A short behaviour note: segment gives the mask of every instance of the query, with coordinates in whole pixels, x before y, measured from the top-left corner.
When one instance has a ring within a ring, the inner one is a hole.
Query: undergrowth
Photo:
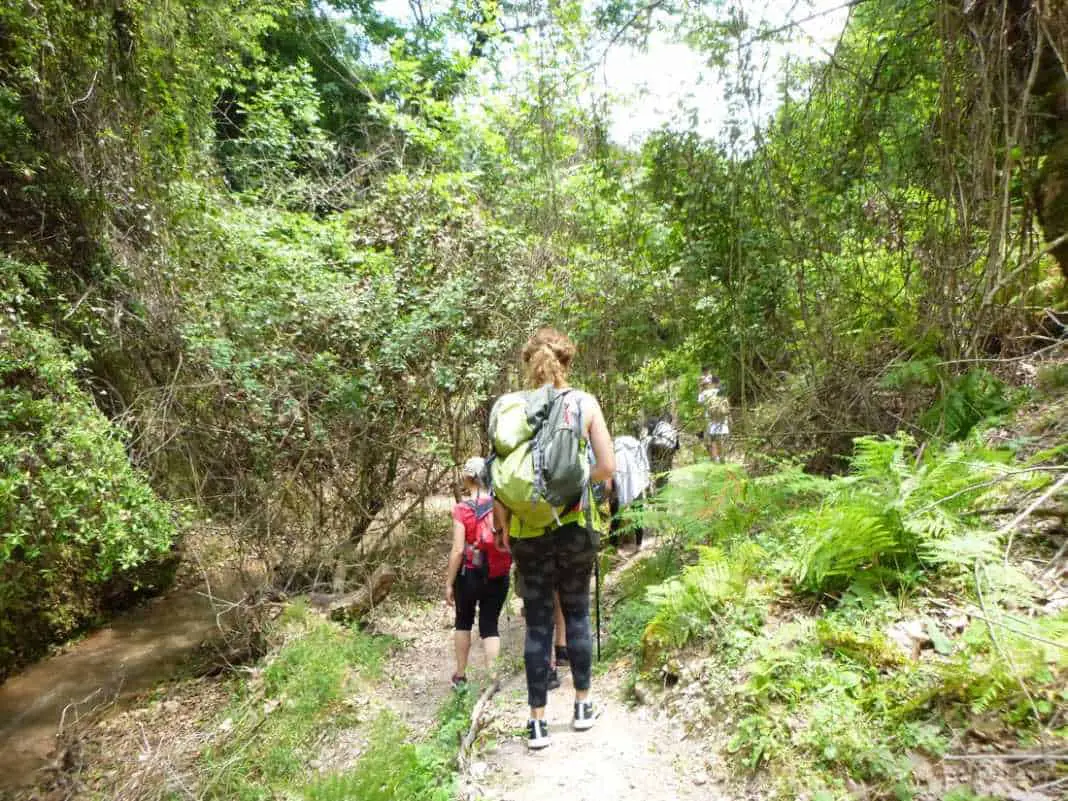
[[[411,734],[391,713],[382,713],[375,722],[371,734],[371,744],[353,770],[318,780],[307,787],[305,797],[310,801],[347,801],[354,798],[363,801],[450,801],[455,797],[454,772],[456,751],[458,739],[470,724],[472,694],[466,691],[452,694],[439,711],[437,725],[431,738],[424,742],[410,742]]]
[[[739,772],[767,770],[779,797],[845,798],[863,787],[868,798],[912,798],[919,789],[913,775],[917,754],[936,760],[955,748],[979,718],[1013,748],[1068,737],[1059,716],[1067,701],[1068,612],[1037,615],[1034,583],[1006,556],[1008,542],[987,513],[1018,497],[1032,498],[1052,481],[1050,464],[1014,463],[1011,451],[990,449],[977,435],[947,446],[919,446],[909,436],[859,438],[849,474],[831,479],[808,476],[790,465],[768,476],[750,478],[739,467],[700,464],[674,471],[670,485],[644,513],[643,521],[673,543],[670,559],[654,557],[625,574],[610,631],[609,652],[633,654],[639,672],[655,680],[677,671],[680,650],[697,659],[691,673],[703,683],[695,705],[691,691],[684,706],[727,727],[728,751]]]
[[[453,693],[439,712],[439,723],[432,738],[419,741],[390,711],[368,712],[369,707],[353,702],[369,692],[366,682],[379,674],[392,640],[321,620],[312,620],[301,607],[289,610],[285,645],[266,660],[251,680],[239,684],[232,702],[220,721],[216,741],[201,757],[199,797],[247,801],[286,798],[326,801],[357,798],[366,801],[445,801],[454,795],[454,764],[457,734],[469,725],[471,701],[468,693]],[[345,729],[367,732],[367,746],[354,766],[339,771],[315,770],[324,745]]]

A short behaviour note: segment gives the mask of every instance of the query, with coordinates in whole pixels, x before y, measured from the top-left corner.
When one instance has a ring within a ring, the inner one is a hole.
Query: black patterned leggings
[[[586,527],[577,523],[570,523],[538,537],[512,540],[511,547],[518,569],[522,574],[522,587],[526,624],[526,634],[524,655],[529,705],[535,708],[545,707],[547,702],[549,662],[553,640],[553,602],[554,590],[558,591],[565,622],[565,632],[573,682],[576,690],[587,690],[590,686],[592,651],[590,624],[590,581],[596,550],[595,544]]]

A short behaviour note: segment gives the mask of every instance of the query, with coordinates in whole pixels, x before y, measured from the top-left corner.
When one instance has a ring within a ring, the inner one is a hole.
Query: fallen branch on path
[[[380,565],[371,575],[364,586],[353,592],[337,595],[315,593],[309,594],[309,602],[335,619],[359,619],[369,612],[387,596],[397,576],[396,571],[388,565]]]
[[[482,724],[482,720],[491,700],[501,687],[500,679],[495,680],[483,691],[475,705],[472,712],[470,728],[461,741],[457,759],[457,764],[462,774],[466,769],[470,749],[476,739]]]

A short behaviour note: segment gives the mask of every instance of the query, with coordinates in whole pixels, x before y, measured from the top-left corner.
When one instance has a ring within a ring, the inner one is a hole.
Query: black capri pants
[[[590,624],[590,581],[597,552],[596,535],[579,523],[569,523],[555,530],[532,538],[511,540],[513,556],[523,579],[523,597],[526,615],[525,664],[529,705],[537,709],[547,704],[549,662],[553,641],[554,592],[558,592],[565,621],[565,633],[573,683],[576,690],[586,690],[590,688],[592,661],[592,638]]]
[[[455,611],[455,630],[460,631],[472,631],[477,609],[480,638],[499,637],[498,620],[508,594],[509,584],[509,574],[491,579],[468,573],[458,575],[454,585]]]

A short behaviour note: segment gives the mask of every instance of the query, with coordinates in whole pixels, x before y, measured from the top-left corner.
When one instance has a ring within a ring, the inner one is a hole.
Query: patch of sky
[[[669,15],[653,10],[652,25],[641,43],[610,33],[592,44],[579,97],[587,107],[606,110],[609,117],[609,135],[616,143],[636,145],[657,129],[688,130],[746,149],[756,130],[767,122],[783,100],[783,78],[790,63],[825,60],[833,51],[856,0],[723,0],[687,6],[685,35]],[[503,87],[530,67],[519,54],[524,45],[534,45],[537,30],[511,34],[509,47],[501,49],[495,68],[480,74],[485,86]],[[421,0],[378,0],[377,7],[386,15],[409,25]],[[705,34],[725,21],[732,21],[732,35],[712,52]],[[451,34],[447,45],[466,53],[471,44]],[[421,7],[425,13],[444,10],[443,4],[428,0]],[[599,0],[586,0],[587,18],[591,18]]]

